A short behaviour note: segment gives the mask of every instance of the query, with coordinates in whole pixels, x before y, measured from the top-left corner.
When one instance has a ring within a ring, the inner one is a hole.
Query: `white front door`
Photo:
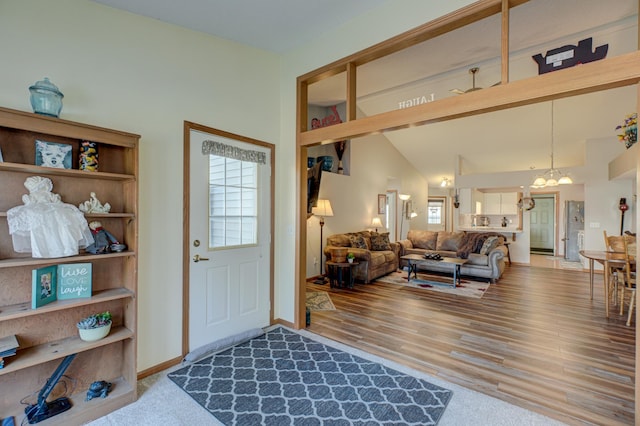
[[[252,329],[270,325],[271,251],[271,152],[268,147],[247,143],[233,137],[224,137],[227,133],[211,133],[214,129],[204,130],[189,128],[190,161],[189,166],[189,346],[190,351],[217,340]],[[245,158],[238,159],[241,153],[264,153],[265,165]],[[207,146],[222,147],[236,153],[228,156],[219,151],[203,154],[203,144],[206,140]]]

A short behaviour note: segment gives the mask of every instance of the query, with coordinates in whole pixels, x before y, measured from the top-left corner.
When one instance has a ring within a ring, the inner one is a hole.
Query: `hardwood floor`
[[[634,423],[635,317],[630,327],[625,326],[626,316],[619,316],[619,309],[610,309],[610,319],[605,319],[602,274],[594,279],[594,298],[590,301],[588,272],[576,270],[513,265],[508,267],[498,284],[492,284],[481,299],[447,295],[437,292],[382,283],[355,285],[353,289],[332,289],[327,285],[307,284],[307,291],[329,291],[336,311],[312,311],[309,331],[406,365],[416,369],[570,424],[629,425]]]

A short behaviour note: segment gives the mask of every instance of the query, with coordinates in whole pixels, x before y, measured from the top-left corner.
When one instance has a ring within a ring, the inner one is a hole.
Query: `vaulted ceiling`
[[[584,160],[584,146],[586,139],[615,138],[615,128],[629,112],[636,111],[636,91],[634,86],[554,101],[552,126],[551,103],[543,103],[472,117],[386,133],[386,137],[422,174],[433,187],[445,176],[452,179],[457,158],[462,158],[462,174],[468,174],[549,168],[553,134],[555,166],[563,167],[581,166]],[[472,87],[471,67],[479,67],[475,86],[487,88],[500,80],[500,16],[494,16],[358,68],[358,109],[360,114],[371,115],[398,108],[400,102],[421,97],[439,99],[456,95],[449,90],[456,88],[464,90]],[[318,34],[335,28],[352,18],[392,0],[319,0],[313,1],[263,0],[186,0],[179,2],[93,0],[107,5],[275,52],[285,52],[300,46]],[[609,44],[609,57],[637,49],[637,0],[606,2],[599,0],[532,0],[511,10],[510,33],[510,81],[537,75],[538,67],[530,56],[569,44],[577,45],[580,40],[594,36],[593,47]],[[309,101],[319,105],[330,105],[344,101],[344,75],[310,86]]]

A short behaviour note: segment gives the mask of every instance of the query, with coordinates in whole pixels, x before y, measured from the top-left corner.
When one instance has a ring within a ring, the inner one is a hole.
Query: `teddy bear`
[[[94,243],[86,247],[85,251],[94,254],[103,254],[113,252],[120,252],[127,248],[125,245],[120,243],[112,234],[103,228],[101,222],[97,221],[93,221],[88,224],[94,239]]]

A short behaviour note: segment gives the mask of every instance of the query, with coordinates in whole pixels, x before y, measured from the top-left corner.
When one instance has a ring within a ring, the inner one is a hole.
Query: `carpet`
[[[316,292],[306,292],[306,305],[310,311],[319,311],[336,310],[336,309],[328,293],[323,291],[318,291]]]
[[[419,288],[427,290],[474,298],[481,298],[489,287],[491,283],[474,281],[462,277],[460,285],[457,285],[455,289],[451,286],[443,285],[437,285],[415,282],[407,282],[407,271],[396,271],[379,278],[375,281],[400,285],[407,287]],[[445,276],[439,275],[422,273],[418,272],[418,279],[440,281],[448,284],[453,281],[450,275]]]
[[[274,425],[367,424],[436,425],[454,392],[423,380],[313,340],[282,327],[277,327],[263,335],[170,373],[167,377],[225,425]]]

